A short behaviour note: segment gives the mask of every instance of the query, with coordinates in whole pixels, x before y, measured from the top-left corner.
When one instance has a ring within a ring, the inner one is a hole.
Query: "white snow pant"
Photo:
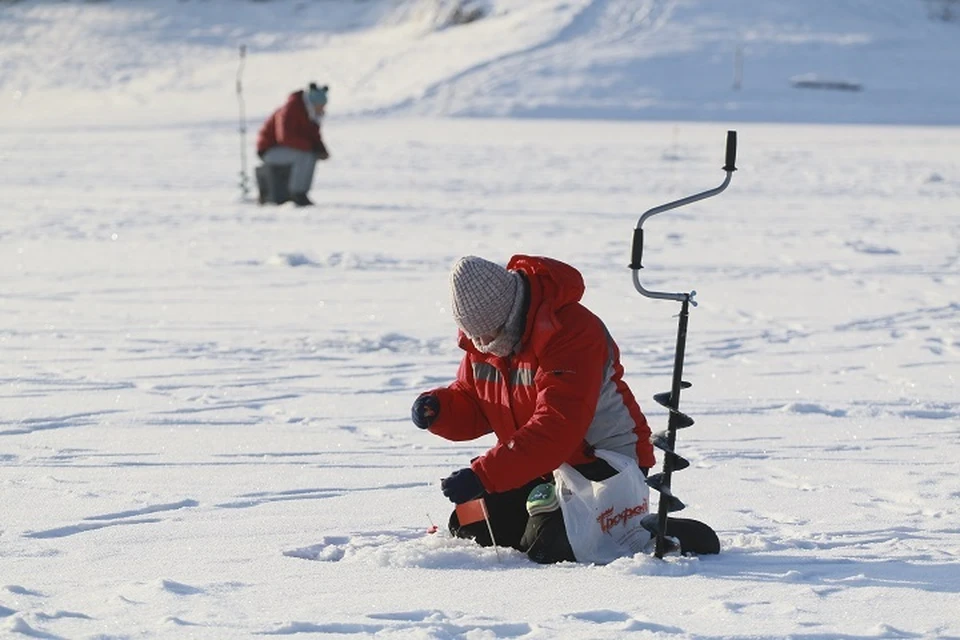
[[[304,194],[308,193],[312,185],[313,178],[317,157],[314,153],[284,146],[274,146],[266,151],[263,155],[263,162],[268,165],[291,165],[291,169],[288,187],[290,194]]]

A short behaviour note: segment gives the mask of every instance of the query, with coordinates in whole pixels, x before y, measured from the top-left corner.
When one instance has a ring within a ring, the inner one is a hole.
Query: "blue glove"
[[[457,504],[461,504],[477,498],[485,493],[485,489],[476,473],[469,467],[454,472],[445,479],[441,481],[441,486],[442,492],[448,499]]]
[[[411,414],[412,420],[417,427],[421,429],[426,429],[430,427],[438,416],[440,409],[439,401],[434,395],[428,394],[423,394],[417,398],[412,407]]]

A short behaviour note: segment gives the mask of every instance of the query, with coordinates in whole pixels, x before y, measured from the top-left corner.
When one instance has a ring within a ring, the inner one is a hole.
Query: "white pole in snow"
[[[241,161],[240,180],[239,184],[244,200],[249,192],[247,169],[245,136],[246,132],[245,106],[242,91],[242,75],[244,67],[246,54],[246,46],[241,44],[239,50],[239,55],[240,59],[236,79],[236,90],[239,108],[239,123],[240,143]]]

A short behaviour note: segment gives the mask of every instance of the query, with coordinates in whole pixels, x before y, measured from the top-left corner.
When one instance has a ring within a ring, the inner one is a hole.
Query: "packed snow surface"
[[[489,16],[468,25],[444,26],[445,3],[129,0],[97,3],[24,1],[0,5],[0,636],[15,638],[504,638],[960,639],[960,211],[958,24],[929,19],[932,3],[908,1],[501,1],[484,3]],[[459,256],[472,253],[503,263],[514,253],[550,255],[577,266],[587,281],[586,305],[601,316],[621,348],[627,379],[655,430],[666,427],[666,412],[650,398],[670,387],[679,304],[640,296],[627,269],[634,226],[645,210],[720,184],[726,131],[739,132],[738,168],[724,194],[649,219],[641,281],[652,290],[698,291],[690,319],[681,408],[697,421],[678,436],[678,451],[693,463],[673,478],[687,515],[717,529],[724,552],[711,558],[632,556],[607,565],[534,565],[517,551],[482,549],[444,532],[450,506],[438,481],[490,447],[492,439],[451,444],[413,427],[408,407],[421,390],[452,381],[460,356],[448,307],[447,271]],[[248,47],[242,85],[251,129],[292,90],[312,79],[331,84],[330,114],[323,131],[333,157],[316,170],[313,208],[261,207],[241,198],[241,162],[253,163],[252,132],[238,136],[238,45]],[[789,80],[801,75],[861,83],[862,91],[796,89]],[[743,58],[742,87],[731,87],[737,47]]]

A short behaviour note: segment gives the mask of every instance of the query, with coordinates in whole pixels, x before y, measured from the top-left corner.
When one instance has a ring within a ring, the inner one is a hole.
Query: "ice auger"
[[[663,452],[663,471],[648,477],[647,484],[660,494],[658,512],[644,517],[644,526],[654,533],[656,538],[655,555],[661,559],[669,549],[668,513],[681,510],[686,506],[672,491],[672,474],[689,466],[689,461],[675,452],[677,430],[694,425],[694,420],[679,410],[680,395],[681,389],[689,388],[692,384],[682,379],[687,329],[690,305],[696,306],[695,298],[696,290],[685,293],[672,293],[647,290],[640,282],[639,273],[641,267],[644,237],[643,224],[654,215],[690,204],[718,194],[726,189],[735,170],[737,135],[735,131],[728,131],[726,140],[725,179],[718,187],[652,208],[640,217],[634,231],[630,268],[632,272],[634,286],[639,293],[650,298],[677,301],[681,303],[678,326],[671,391],[654,395],[654,400],[669,410],[667,430],[654,434],[651,440],[652,444]]]

